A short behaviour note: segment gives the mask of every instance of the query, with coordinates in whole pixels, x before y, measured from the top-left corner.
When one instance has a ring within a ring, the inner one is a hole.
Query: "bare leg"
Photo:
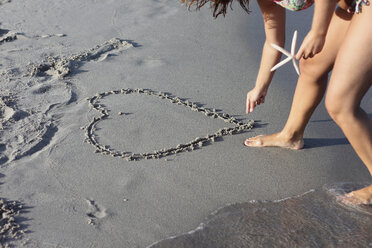
[[[335,63],[326,98],[326,106],[328,111],[331,116],[340,127],[360,158],[367,167],[372,176],[372,122],[360,106],[361,100],[372,84],[372,46],[372,32],[371,28],[372,14],[372,6],[363,6],[363,13],[353,15],[349,30],[346,35]],[[365,188],[353,192],[344,196],[344,201],[356,204],[372,204],[372,185]]]
[[[322,51],[312,58],[304,59],[300,61],[301,74],[298,81],[291,109],[286,125],[281,132],[271,135],[266,136],[262,135],[256,137],[250,138],[245,141],[246,146],[260,147],[269,146],[275,146],[296,149],[301,149],[303,146],[303,134],[306,126],[313,112],[322,99],[326,89],[328,74],[332,68],[342,41],[340,39],[346,32],[352,16],[341,8],[337,8],[332,18],[327,35],[326,42]]]

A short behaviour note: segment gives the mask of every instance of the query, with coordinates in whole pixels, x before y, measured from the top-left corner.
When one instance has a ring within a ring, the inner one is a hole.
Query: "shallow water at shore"
[[[364,186],[360,184],[342,183],[344,184],[325,185],[322,190],[312,190],[301,195],[276,201],[254,201],[229,205],[214,212],[196,229],[180,236],[172,237],[154,244],[150,248],[191,247],[201,247],[205,248],[212,247],[326,247],[372,247],[372,205],[356,209],[343,206],[335,200],[338,195]]]

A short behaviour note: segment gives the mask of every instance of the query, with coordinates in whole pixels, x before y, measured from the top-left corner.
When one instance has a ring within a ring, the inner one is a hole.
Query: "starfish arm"
[[[277,50],[281,52],[287,56],[289,57],[293,57],[292,56],[289,52],[275,44],[271,43],[271,46]]]
[[[287,63],[291,60],[292,60],[292,57],[287,57],[287,58],[277,64],[273,67],[272,67],[270,71],[274,71],[283,65]]]
[[[291,49],[291,54],[294,58],[295,56],[296,49],[297,35],[297,29],[294,33],[292,40]]]
[[[298,75],[300,75],[299,67],[298,66],[295,58],[292,59],[293,65]]]

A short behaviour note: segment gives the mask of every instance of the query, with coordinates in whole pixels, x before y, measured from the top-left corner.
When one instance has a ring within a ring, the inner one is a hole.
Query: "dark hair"
[[[213,10],[213,17],[217,18],[221,13],[224,17],[226,15],[227,7],[230,3],[230,7],[232,10],[232,4],[233,0],[181,0],[182,3],[187,3],[188,7],[189,10],[194,3],[196,6],[196,10],[198,10],[208,2],[210,2],[210,6]],[[237,0],[240,4],[243,9],[248,13],[250,12],[248,7],[249,3],[249,0]]]

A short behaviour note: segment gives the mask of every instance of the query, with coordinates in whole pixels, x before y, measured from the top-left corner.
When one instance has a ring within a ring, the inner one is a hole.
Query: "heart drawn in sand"
[[[148,89],[120,89],[96,94],[95,96],[86,99],[89,101],[89,106],[97,111],[101,114],[99,117],[94,117],[88,124],[88,125],[82,128],[85,132],[86,142],[92,145],[96,148],[96,153],[100,153],[111,156],[124,158],[128,161],[134,161],[142,159],[152,159],[159,158],[185,151],[191,151],[202,146],[209,142],[214,142],[216,138],[241,132],[245,130],[249,130],[253,128],[254,121],[252,120],[245,123],[239,121],[225,113],[217,113],[215,109],[212,110],[201,107],[194,103],[187,100],[186,101],[182,100],[178,97],[170,95],[166,93],[153,91]],[[207,117],[212,118],[220,119],[228,123],[236,124],[234,127],[225,127],[212,134],[209,134],[204,137],[198,137],[192,141],[184,144],[180,144],[175,147],[170,148],[166,148],[152,152],[144,153],[138,153],[122,151],[118,151],[107,146],[109,145],[101,144],[96,138],[95,132],[97,123],[104,120],[109,117],[108,111],[98,100],[110,95],[121,94],[134,94],[132,93],[154,96],[166,100],[168,100],[175,104],[189,108],[193,111],[205,114]]]

